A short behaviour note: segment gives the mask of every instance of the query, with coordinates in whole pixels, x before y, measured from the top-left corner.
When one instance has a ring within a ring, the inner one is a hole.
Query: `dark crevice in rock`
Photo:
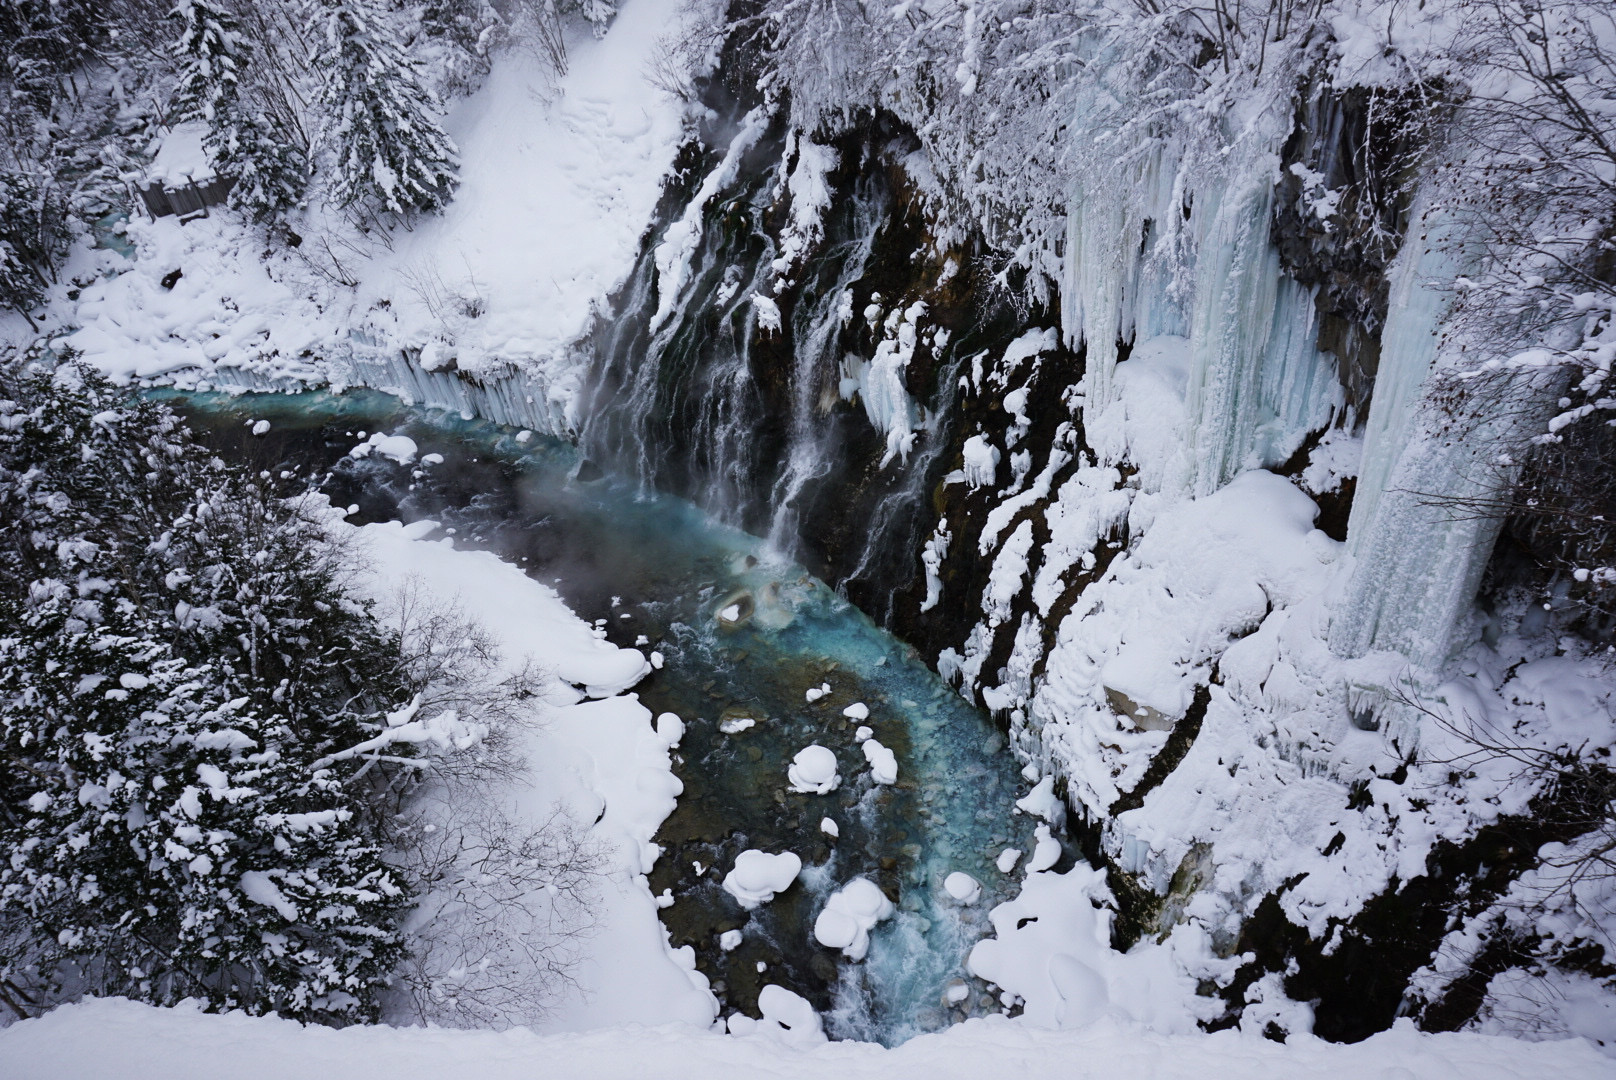
[[[1198,736],[1210,701],[1210,689],[1204,685],[1196,688],[1192,702],[1184,716],[1175,723],[1166,742],[1156,755],[1136,786],[1130,791],[1121,794],[1108,810],[1112,818],[1142,806],[1147,796],[1163,782],[1182,761]]]

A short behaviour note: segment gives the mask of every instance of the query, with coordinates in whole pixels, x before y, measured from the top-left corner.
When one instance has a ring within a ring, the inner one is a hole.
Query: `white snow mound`
[[[754,849],[748,849],[737,856],[734,867],[724,879],[722,885],[744,908],[751,910],[771,900],[795,881],[802,868],[801,857],[789,852],[773,854]]]
[[[817,744],[812,744],[797,752],[787,772],[792,791],[799,793],[825,795],[836,789],[840,782],[835,754],[829,749]]]
[[[825,947],[839,949],[852,961],[862,960],[868,951],[870,930],[879,922],[891,916],[895,909],[891,902],[875,883],[864,877],[854,879],[832,894],[816,920],[813,933],[816,941]]]

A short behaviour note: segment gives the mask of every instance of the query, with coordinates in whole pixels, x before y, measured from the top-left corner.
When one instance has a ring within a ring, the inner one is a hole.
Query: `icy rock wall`
[[[1245,469],[1275,466],[1293,454],[1309,433],[1326,426],[1343,403],[1332,357],[1317,350],[1312,294],[1283,274],[1269,234],[1278,158],[1269,153],[1234,175],[1192,181],[1180,156],[1160,148],[1123,176],[1077,183],[1070,206],[1062,317],[1068,344],[1085,349],[1084,421],[1093,447],[1105,463],[1117,463],[1129,455],[1126,440],[1110,413],[1119,402],[1118,349],[1164,335],[1187,336],[1192,354],[1185,389],[1186,445],[1192,449],[1184,474],[1161,478],[1167,489],[1207,495]]]
[[[1434,836],[1460,843],[1485,815],[1411,794],[1405,759],[1424,736],[1417,711],[1397,706],[1398,690],[1437,697],[1457,649],[1474,639],[1473,602],[1497,529],[1479,509],[1506,497],[1519,451],[1542,420],[1545,387],[1523,387],[1504,397],[1459,393],[1465,361],[1442,291],[1458,274],[1442,224],[1415,207],[1401,253],[1390,268],[1390,322],[1355,324],[1354,363],[1378,356],[1349,393],[1334,353],[1321,348],[1320,285],[1302,285],[1279,250],[1313,241],[1275,232],[1286,219],[1282,131],[1262,151],[1221,169],[1192,168],[1169,141],[1084,175],[1072,186],[1062,284],[1062,339],[1082,366],[1040,349],[1030,368],[1013,349],[973,359],[964,401],[961,466],[941,495],[942,524],[923,553],[926,614],[961,610],[972,620],[939,649],[938,671],[1002,718],[1030,771],[1058,775],[1090,852],[1111,864],[1132,933],[1157,933],[1190,911],[1229,949],[1265,902],[1314,938],[1351,923],[1390,882],[1423,876]],[[1345,544],[1315,527],[1316,496],[1341,476],[1357,478]],[[1342,273],[1370,270],[1346,292],[1384,296],[1380,264],[1362,258]],[[1310,216],[1340,196],[1314,179],[1302,185]],[[1333,329],[1332,349],[1354,338]],[[1371,787],[1379,803],[1354,804]]]

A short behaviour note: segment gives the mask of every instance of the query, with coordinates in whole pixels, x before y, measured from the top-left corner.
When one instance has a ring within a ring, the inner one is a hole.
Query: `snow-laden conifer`
[[[412,60],[404,50],[385,11],[364,0],[319,0],[320,22],[315,66],[321,80],[322,144],[336,166],[331,189],[334,203],[344,207],[361,207],[373,203],[396,214],[439,210],[449,201],[458,182],[456,148],[434,118],[438,108]]]
[[[341,589],[331,546],[318,519],[253,477],[226,468],[191,442],[175,415],[150,402],[132,401],[86,370],[69,365],[6,382],[0,414],[0,783],[0,978],[47,1000],[90,990],[168,1004],[184,998],[326,1022],[375,1018],[379,993],[405,949],[396,925],[411,898],[400,874],[383,859],[394,785],[388,769],[344,752],[388,730],[386,713],[408,697],[395,640]],[[389,756],[406,761],[415,752],[402,743]]]
[[[50,182],[25,171],[0,171],[0,304],[21,312],[32,325],[31,309],[40,303],[53,276],[55,267],[65,252],[69,235],[66,225],[65,211]]]
[[[247,75],[256,58],[254,45],[228,9],[210,0],[182,0],[171,13],[180,30],[172,50],[179,70],[175,101],[177,117],[200,120],[209,126],[204,142],[217,168],[234,181],[230,197],[231,205],[258,219],[268,219],[294,205],[301,197],[307,181],[307,162],[298,142],[275,122],[275,112],[252,100]]]

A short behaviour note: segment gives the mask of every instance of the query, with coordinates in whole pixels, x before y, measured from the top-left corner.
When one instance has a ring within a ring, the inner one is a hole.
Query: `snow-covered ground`
[[[1610,1062],[1582,1041],[1532,1043],[1468,1034],[1429,1036],[1416,1033],[1409,1022],[1355,1045],[1333,1044],[1305,1037],[1281,1045],[1254,1035],[1164,1036],[1106,1020],[1080,1032],[1045,1032],[1019,1022],[974,1020],[939,1034],[919,1037],[893,1050],[856,1042],[823,1043],[810,1048],[790,1047],[777,1035],[722,1036],[687,1026],[621,1028],[584,1034],[540,1035],[521,1029],[498,1033],[434,1029],[306,1028],[278,1019],[206,1015],[186,1009],[164,1010],[115,1000],[72,1005],[0,1032],[0,1059],[15,1080],[75,1080],[108,1074],[122,1080],[264,1080],[299,1077],[404,1080],[492,1080],[563,1077],[593,1080],[721,1080],[728,1077],[779,1080],[885,1080],[892,1077],[971,1080],[991,1076],[1094,1078],[1098,1080],[1203,1080],[1214,1077],[1248,1080],[1530,1080],[1549,1076],[1569,1080],[1609,1076]]]
[[[579,822],[595,822],[590,835],[606,843],[608,865],[575,983],[554,1006],[546,1030],[576,1030],[620,1024],[711,1023],[717,1006],[689,950],[671,951],[645,876],[659,852],[651,840],[681,789],[668,753],[678,737],[677,724],[654,725],[649,711],[627,689],[652,670],[642,653],[605,643],[548,588],[490,553],[456,550],[450,538],[432,539],[433,522],[337,527],[354,533],[371,567],[361,586],[384,606],[398,586],[407,582],[424,594],[452,603],[496,639],[503,663],[517,665],[529,658],[547,675],[537,724],[523,733],[526,771],[494,798],[512,803],[518,814],[540,824],[559,803]]]
[[[126,235],[137,251],[133,263],[108,251],[77,250],[63,279],[123,271],[84,287],[73,302],[63,286],[50,315],[58,336],[116,378],[209,379],[215,367],[243,372],[250,383],[290,376],[314,382],[347,381],[351,332],[389,353],[420,348],[422,366],[482,372],[516,367],[545,389],[557,416],[566,414],[579,376],[571,350],[630,270],[683,133],[684,105],[645,81],[658,41],[674,27],[680,7],[665,0],[628,0],[603,40],[581,34],[569,44],[569,72],[556,83],[535,58],[517,49],[501,55],[482,89],[453,107],[444,124],[461,149],[461,188],[445,212],[388,233],[362,233],[317,207],[291,224],[303,234],[296,247],[266,244],[258,232],[227,212],[184,224],[174,217],[128,222]],[[194,126],[182,125],[158,149],[158,171],[184,171],[198,144]]]

